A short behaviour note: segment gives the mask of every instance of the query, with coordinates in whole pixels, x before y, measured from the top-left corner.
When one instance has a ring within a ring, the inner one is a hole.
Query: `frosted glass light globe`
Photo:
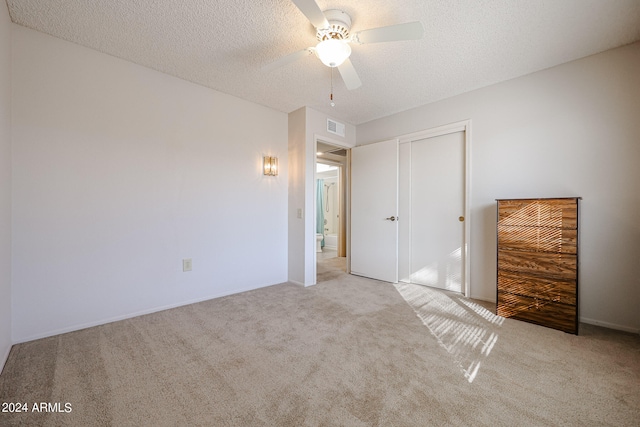
[[[351,55],[351,47],[346,42],[336,39],[329,39],[318,43],[315,49],[317,55],[323,64],[330,67],[338,67]]]

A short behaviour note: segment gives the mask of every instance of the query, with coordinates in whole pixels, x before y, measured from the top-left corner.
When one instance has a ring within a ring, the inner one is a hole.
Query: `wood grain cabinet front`
[[[536,199],[497,199],[497,306],[496,313],[501,316],[525,321],[576,334],[578,333],[578,235],[579,198]]]

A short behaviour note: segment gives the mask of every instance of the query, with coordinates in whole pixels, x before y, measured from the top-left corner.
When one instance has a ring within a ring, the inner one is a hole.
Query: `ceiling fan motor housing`
[[[351,17],[345,12],[335,9],[331,9],[323,12],[329,24],[329,28],[321,28],[317,29],[316,37],[320,41],[331,39],[343,40],[348,38],[351,25]]]

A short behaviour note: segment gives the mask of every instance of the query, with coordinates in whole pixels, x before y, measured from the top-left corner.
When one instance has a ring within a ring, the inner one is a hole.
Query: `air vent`
[[[330,119],[327,119],[327,131],[330,133],[344,137],[345,135],[345,125],[341,123],[334,121]]]

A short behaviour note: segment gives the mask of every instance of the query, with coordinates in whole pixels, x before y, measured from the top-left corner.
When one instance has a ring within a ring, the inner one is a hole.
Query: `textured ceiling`
[[[352,46],[351,60],[362,80],[362,87],[347,91],[337,72],[333,75],[335,107],[329,105],[331,73],[315,56],[308,56],[297,62],[267,73],[261,72],[261,67],[285,55],[316,44],[314,28],[290,0],[6,0],[13,22],[175,76],[285,112],[308,106],[355,125],[381,117],[640,40],[640,0],[316,0],[321,9],[341,9],[353,17],[352,32],[372,28],[418,20],[424,24],[425,36],[422,40]]]

